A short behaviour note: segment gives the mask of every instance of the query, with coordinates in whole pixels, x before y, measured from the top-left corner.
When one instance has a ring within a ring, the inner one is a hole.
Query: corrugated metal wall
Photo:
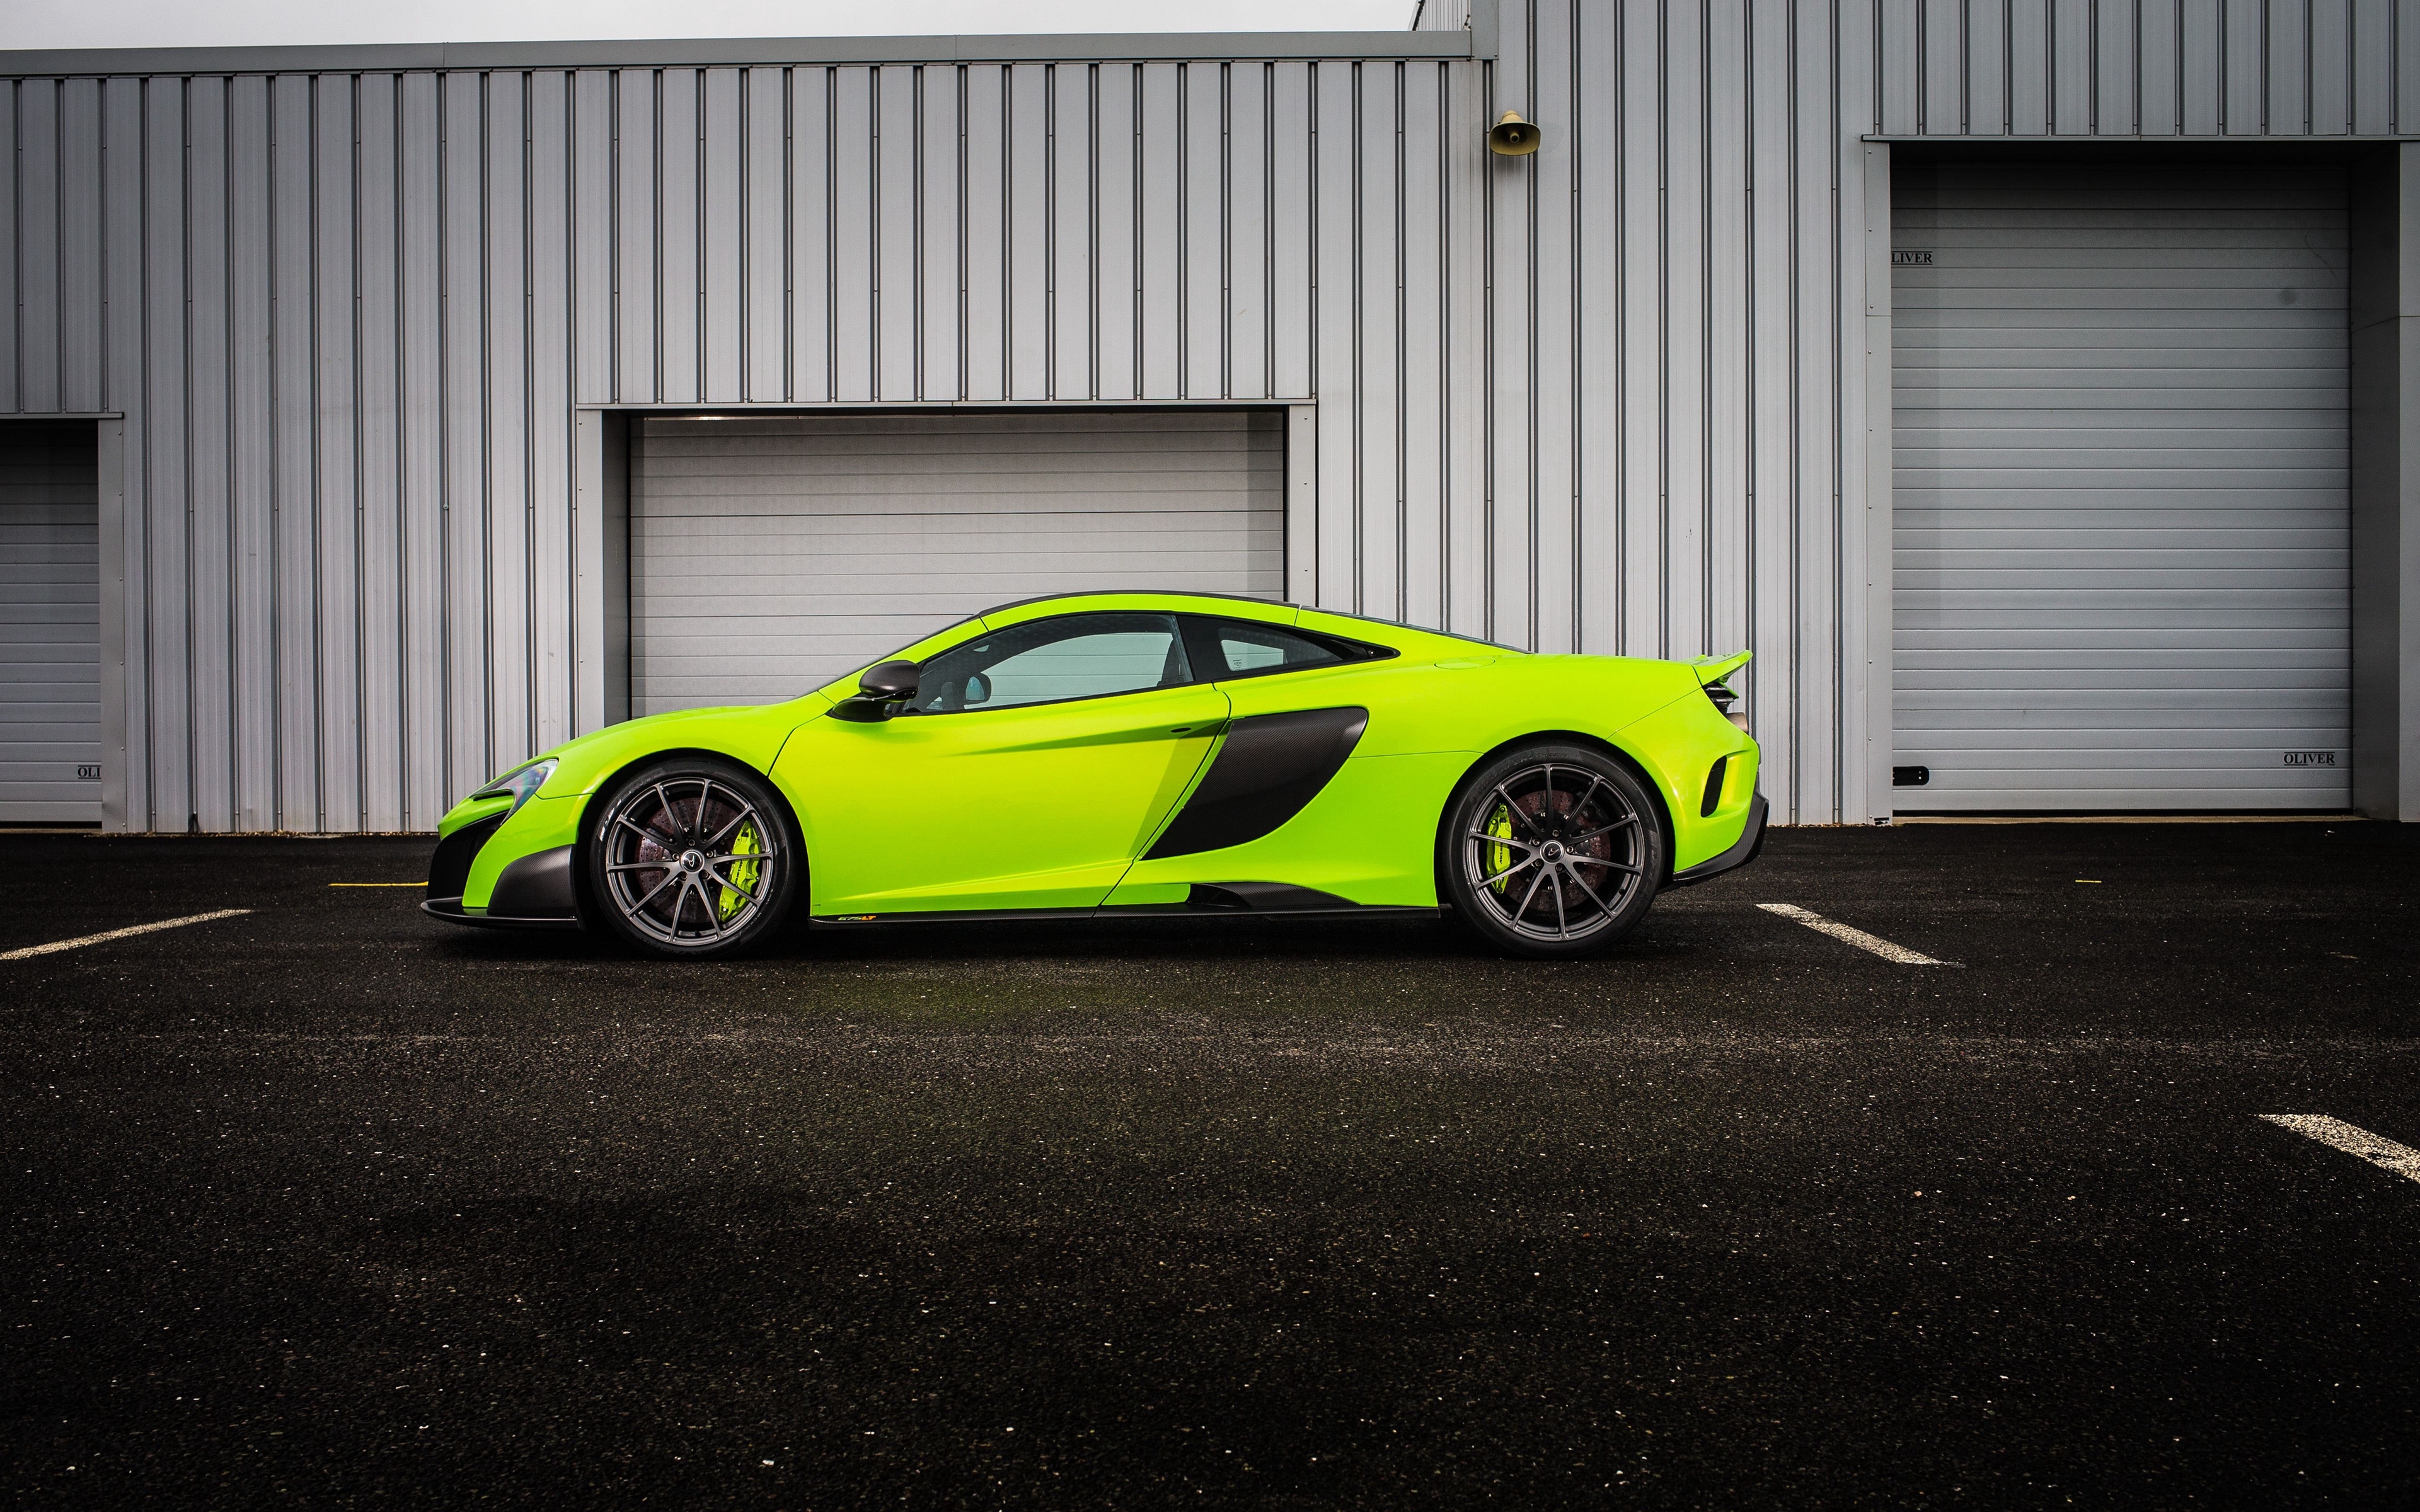
[[[2409,0],[1882,0],[1871,31],[1878,62],[1872,131],[1893,135],[2130,137],[2301,137],[2410,133],[2420,122],[2420,10]]]
[[[471,783],[600,717],[574,703],[571,506],[573,405],[1317,400],[1317,600],[1542,647],[1679,656],[1753,643],[1752,698],[1777,813],[1802,822],[1865,815],[1865,134],[2380,134],[2420,109],[2420,23],[2412,0],[1917,0],[1502,4],[1494,64],[1377,58],[28,77],[0,82],[0,413],[125,411],[131,822],[164,829],[426,827]],[[1488,158],[1480,128],[1508,105],[1545,125],[1546,149],[1528,161]]]

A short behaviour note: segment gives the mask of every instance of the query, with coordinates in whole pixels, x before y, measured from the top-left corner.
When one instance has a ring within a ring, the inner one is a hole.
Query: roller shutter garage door
[[[631,520],[632,713],[775,701],[797,696],[949,623],[1000,604],[1063,592],[1108,589],[1183,590],[1283,596],[1283,418],[1275,412],[1068,412],[645,419],[633,439]]]
[[[1929,785],[1894,791],[1900,811],[2334,810],[2349,805],[2350,651],[2346,185],[2335,171],[2210,166],[2113,169],[2047,163],[1921,166],[1894,176],[1894,761],[1931,769]]]
[[[97,458],[95,425],[85,422],[0,421],[0,824],[98,824],[101,817]]]

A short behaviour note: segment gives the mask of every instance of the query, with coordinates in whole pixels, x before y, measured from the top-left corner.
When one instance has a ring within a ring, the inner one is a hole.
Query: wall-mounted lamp
[[[1519,156],[1535,153],[1541,145],[1542,133],[1536,124],[1526,122],[1516,111],[1507,111],[1488,133],[1487,141],[1490,150],[1497,155]]]

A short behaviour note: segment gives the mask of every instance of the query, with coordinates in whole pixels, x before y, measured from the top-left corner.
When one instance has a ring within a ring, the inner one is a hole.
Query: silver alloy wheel
[[[787,862],[780,853],[779,831],[745,795],[727,783],[706,776],[678,776],[631,790],[605,815],[599,834],[608,900],[632,930],[661,945],[678,949],[719,945],[746,927],[772,893],[776,869]]]
[[[1462,842],[1462,866],[1471,892],[1507,929],[1531,939],[1565,943],[1584,940],[1611,925],[1643,883],[1647,841],[1641,818],[1617,785],[1586,767],[1543,763],[1516,770],[1495,787]]]

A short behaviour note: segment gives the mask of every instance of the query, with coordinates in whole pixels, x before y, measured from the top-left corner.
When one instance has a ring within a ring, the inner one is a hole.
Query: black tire
[[[1439,872],[1445,898],[1467,926],[1507,953],[1541,959],[1576,959],[1597,953],[1630,933],[1651,906],[1667,867],[1665,834],[1653,800],[1630,768],[1597,749],[1576,745],[1543,742],[1509,750],[1470,774],[1448,806],[1439,840]]]
[[[783,928],[805,884],[805,852],[786,807],[764,777],[735,762],[701,755],[664,758],[628,774],[601,795],[583,828],[582,864],[586,904],[608,931],[642,951],[670,959],[703,960],[736,956],[758,946]]]

